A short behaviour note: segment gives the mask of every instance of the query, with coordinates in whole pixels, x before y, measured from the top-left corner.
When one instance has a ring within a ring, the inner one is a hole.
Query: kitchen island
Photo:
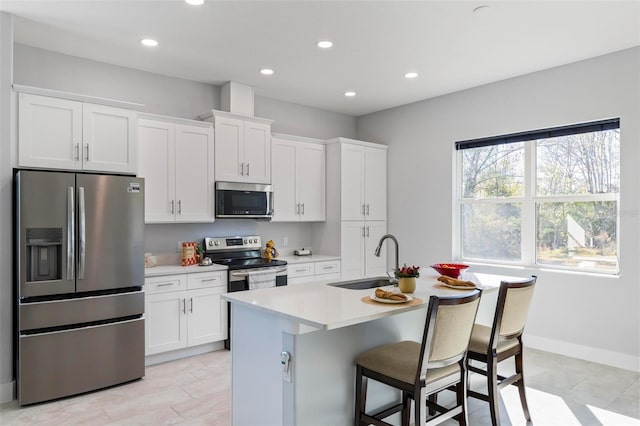
[[[374,294],[375,289],[353,290],[330,286],[322,282],[233,293],[224,296],[232,305],[232,425],[347,425],[353,423],[355,375],[354,360],[358,354],[379,345],[408,339],[421,340],[427,306],[430,295],[444,296],[468,294],[467,290],[455,290],[440,286],[436,275],[424,275],[417,279],[416,291],[411,295],[422,300],[421,304],[375,305],[363,302],[362,298]],[[495,294],[501,280],[514,277],[467,273],[465,278],[474,281],[484,291],[481,306]],[[395,394],[373,381],[369,387],[367,407],[375,408],[390,402]],[[495,297],[479,313],[480,318],[491,312]],[[289,355],[289,367],[287,374],[283,371],[282,352]]]

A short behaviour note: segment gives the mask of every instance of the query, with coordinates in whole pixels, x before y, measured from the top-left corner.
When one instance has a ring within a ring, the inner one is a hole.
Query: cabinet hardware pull
[[[296,214],[300,214],[300,203],[297,203],[296,206]]]
[[[190,312],[193,313],[193,298],[190,298]]]
[[[366,204],[366,215],[369,216],[370,214],[370,205],[368,204]]]
[[[186,314],[186,299],[182,299],[182,306],[183,304],[182,310],[183,314]]]
[[[364,217],[365,213],[365,204],[362,204],[362,214]]]
[[[80,148],[80,144],[78,143],[76,143],[75,146],[75,159],[76,161],[80,161],[80,154],[79,152]]]
[[[172,215],[175,214],[175,201],[173,200],[171,200],[171,213]]]
[[[306,268],[302,268],[300,269],[296,269],[295,272],[306,272],[307,270]]]
[[[88,163],[89,159],[89,145],[87,142],[86,147],[86,160]]]
[[[181,200],[178,200],[178,214],[181,214]]]
[[[201,282],[207,282],[216,281],[219,279],[217,278],[210,278],[208,279],[202,279]]]
[[[305,213],[305,204],[303,203],[301,204],[302,208],[302,215],[306,214]]]
[[[369,226],[367,226],[366,229],[366,236],[369,237],[370,235],[369,230]]]
[[[250,163],[247,163],[247,174],[245,175],[250,176],[250,170],[249,166],[250,168]]]
[[[366,236],[365,233],[365,227],[362,227],[362,237],[364,238]]]
[[[241,175],[244,176],[244,163],[245,162],[241,163]]]
[[[323,269],[326,270],[334,269],[336,267],[332,266],[324,266]]]
[[[175,284],[172,282],[168,282],[170,283],[165,283],[157,284],[157,288],[158,287],[173,286]]]

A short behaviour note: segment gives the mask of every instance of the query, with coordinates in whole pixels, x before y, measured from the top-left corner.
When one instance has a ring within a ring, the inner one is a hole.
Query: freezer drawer
[[[144,291],[132,292],[63,300],[23,303],[19,305],[19,331],[35,330],[40,328],[63,326],[125,317],[144,314]]]
[[[21,405],[39,402],[94,390],[144,377],[144,318],[90,327],[23,336],[19,337],[18,384],[18,398]]]

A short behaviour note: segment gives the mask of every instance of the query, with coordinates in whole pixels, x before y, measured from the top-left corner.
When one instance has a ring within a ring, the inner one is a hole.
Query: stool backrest
[[[480,299],[481,291],[477,290],[470,295],[462,297],[458,296],[444,297],[431,296],[429,303],[423,336],[421,352],[421,363],[418,369],[419,379],[424,377],[428,368],[440,368],[460,361],[466,354]]]
[[[494,321],[492,340],[492,348],[496,346],[499,337],[512,338],[520,336],[522,333],[525,325],[537,278],[536,276],[532,276],[531,278],[519,281],[508,282],[506,281],[501,282]]]

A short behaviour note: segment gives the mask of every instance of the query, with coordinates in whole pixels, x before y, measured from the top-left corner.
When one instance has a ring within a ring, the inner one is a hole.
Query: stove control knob
[[[217,239],[214,243],[215,246],[219,246],[220,244],[220,243]]]
[[[213,244],[212,240],[211,242],[210,240],[208,243],[209,246],[212,246]]]
[[[246,240],[245,238],[243,241],[244,244],[247,244],[248,242],[247,238]]]
[[[253,239],[249,239],[249,243],[255,243],[255,240]]]

